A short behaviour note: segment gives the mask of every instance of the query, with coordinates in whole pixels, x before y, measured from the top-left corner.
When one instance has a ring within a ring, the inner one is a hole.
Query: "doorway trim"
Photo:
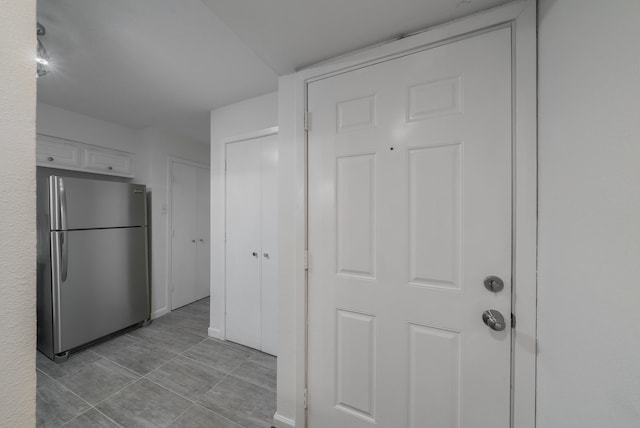
[[[360,51],[299,71],[295,75],[280,78],[280,103],[281,157],[285,150],[295,151],[290,164],[282,166],[294,168],[295,183],[286,188],[293,193],[292,199],[295,209],[295,260],[293,269],[283,273],[290,278],[295,296],[295,306],[286,317],[295,320],[295,344],[291,345],[279,339],[279,346],[295,350],[295,373],[288,373],[285,380],[295,383],[278,388],[278,411],[273,419],[281,426],[307,427],[306,410],[308,311],[306,263],[307,237],[307,125],[313,126],[312,117],[307,123],[307,85],[311,82],[403,56],[496,28],[507,27],[512,28],[512,101],[513,181],[512,280],[513,286],[512,308],[517,321],[512,333],[512,377],[511,428],[534,428],[536,412],[537,290],[537,26],[536,0],[519,0],[491,9],[411,35],[393,42]],[[280,403],[282,397],[294,395],[294,408],[288,411],[289,403]],[[281,279],[280,298],[291,292]],[[285,147],[287,138],[292,140],[291,144]]]
[[[166,178],[167,182],[167,213],[166,242],[166,256],[165,263],[166,284],[165,288],[167,305],[163,313],[154,314],[153,319],[172,311],[172,267],[173,247],[172,230],[173,208],[173,163],[179,163],[202,168],[211,171],[210,165],[205,164],[173,156],[167,156],[167,174]]]

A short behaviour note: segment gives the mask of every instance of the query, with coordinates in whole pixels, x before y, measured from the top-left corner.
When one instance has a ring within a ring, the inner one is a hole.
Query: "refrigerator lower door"
[[[52,232],[52,269],[53,331],[54,353],[61,353],[149,318],[150,311],[147,263],[146,227],[82,230],[59,232]]]

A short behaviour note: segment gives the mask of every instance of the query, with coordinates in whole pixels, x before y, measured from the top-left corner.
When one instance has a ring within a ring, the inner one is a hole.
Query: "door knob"
[[[258,257],[258,253],[257,252],[253,252],[252,254],[254,257]]]
[[[193,238],[192,243],[196,243],[196,240],[194,239]]]
[[[268,259],[269,258],[269,254],[267,253],[263,253],[263,257]]]
[[[200,238],[199,240],[200,242],[204,242],[204,239]]]
[[[485,278],[484,283],[485,288],[490,291],[495,292],[500,292],[504,287],[504,283],[500,277],[496,276],[489,276]]]
[[[495,310],[487,310],[483,312],[482,317],[483,321],[487,326],[493,330],[497,331],[501,331],[505,329],[506,325],[505,320],[503,316],[499,311]]]

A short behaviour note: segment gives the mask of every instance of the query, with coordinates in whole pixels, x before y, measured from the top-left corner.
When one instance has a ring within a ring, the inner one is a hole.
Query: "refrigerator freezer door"
[[[51,176],[49,180],[50,208],[50,218],[51,230],[70,230],[103,228],[126,227],[146,225],[146,189],[144,185],[63,177]]]
[[[51,233],[54,268],[52,273],[53,279],[53,319],[54,353],[61,353],[149,318],[150,311],[147,270],[146,227],[84,230]]]

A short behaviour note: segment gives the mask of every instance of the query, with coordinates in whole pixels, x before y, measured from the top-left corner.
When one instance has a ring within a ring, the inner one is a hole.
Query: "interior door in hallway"
[[[511,29],[502,28],[308,84],[308,110],[312,117],[308,140],[308,241],[311,262],[308,277],[309,318],[308,369],[309,427],[314,428],[400,427],[423,428],[508,428],[510,421],[510,354],[511,272]],[[505,288],[498,292],[488,291],[483,282],[492,274],[501,278]],[[503,323],[489,321],[498,332],[483,323],[483,312],[489,309],[496,319],[499,311],[506,318]]]
[[[192,164],[171,161],[171,298],[171,308],[175,309],[207,296],[209,292],[209,253],[209,200],[209,169]]]

